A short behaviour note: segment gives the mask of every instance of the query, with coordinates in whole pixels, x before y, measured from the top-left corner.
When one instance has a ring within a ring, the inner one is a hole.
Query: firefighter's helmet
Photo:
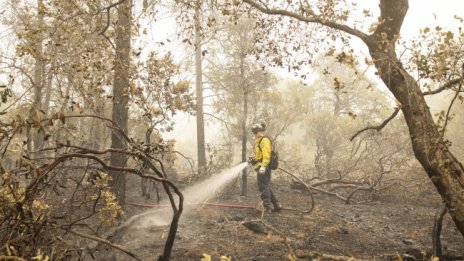
[[[251,126],[251,131],[254,133],[256,133],[260,131],[265,131],[266,129],[266,125],[263,123],[256,123]]]

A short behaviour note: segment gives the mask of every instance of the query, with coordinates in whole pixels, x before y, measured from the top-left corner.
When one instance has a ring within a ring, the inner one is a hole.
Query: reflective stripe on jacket
[[[255,146],[254,150],[255,156],[255,160],[257,163],[254,168],[260,167],[258,166],[263,166],[267,167],[269,165],[271,157],[271,150],[272,152],[271,142],[269,138],[265,137],[257,137],[255,141]]]

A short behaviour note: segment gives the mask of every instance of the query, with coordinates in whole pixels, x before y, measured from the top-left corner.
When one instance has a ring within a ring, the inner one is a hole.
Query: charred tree
[[[43,0],[37,0],[37,22],[36,26],[38,27],[36,30],[37,38],[34,44],[34,53],[35,61],[33,78],[34,90],[34,100],[33,105],[31,109],[31,117],[35,117],[35,121],[40,121],[43,104],[44,81],[45,65],[45,61],[43,57],[43,32],[42,34],[44,23],[44,5]],[[33,149],[38,150],[43,147],[43,133],[38,129],[37,133],[33,137],[34,146]]]
[[[247,150],[247,131],[246,127],[248,111],[248,88],[245,80],[244,59],[245,55],[243,53],[240,58],[240,67],[241,85],[243,92],[243,103],[242,126],[242,162],[246,162],[247,160],[246,156]],[[242,172],[242,190],[241,195],[243,196],[247,196],[247,172],[245,168]]]
[[[195,5],[194,24],[195,22],[195,71],[196,79],[195,83],[196,89],[196,112],[197,134],[197,146],[198,168],[198,172],[200,175],[205,174],[206,170],[206,164],[205,141],[204,123],[203,100],[203,85],[202,72],[203,74],[202,65],[202,41],[201,37],[200,10],[201,1],[197,1]]]
[[[113,96],[112,119],[120,128],[126,134],[128,130],[127,123],[128,125],[129,80],[130,52],[131,28],[131,16],[132,0],[124,0],[118,7],[118,20],[116,26],[116,51],[114,77],[113,88]],[[110,174],[112,178],[111,184],[118,197],[120,204],[125,204],[125,173],[120,171],[111,171]],[[127,156],[117,152],[112,152],[110,160],[112,166],[118,167],[122,167],[126,164]],[[126,147],[125,141],[121,138],[119,134],[113,131],[111,135],[111,147],[115,149],[120,149]]]

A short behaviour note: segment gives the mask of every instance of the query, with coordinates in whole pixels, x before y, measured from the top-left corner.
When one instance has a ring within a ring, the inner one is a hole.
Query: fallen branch
[[[328,190],[313,186],[312,187],[312,184],[306,186],[310,187],[313,191],[318,192],[325,194],[328,194],[329,196],[333,196],[345,202],[346,202],[349,200],[347,198],[343,196],[336,192],[333,192],[333,189],[331,188]],[[299,189],[297,190],[306,189],[300,183],[292,183],[291,186],[292,189]],[[354,201],[350,199],[349,201],[355,202],[353,203],[359,204],[363,202],[360,202]],[[356,186],[357,188],[359,187],[357,186]]]
[[[355,203],[355,204],[359,204],[362,202],[352,201],[354,200],[349,200],[345,197],[339,194],[340,193],[333,192],[319,188],[315,187],[310,187],[314,190],[318,192],[319,192],[333,196],[346,202],[351,201]]]
[[[111,247],[119,250],[125,253],[133,258],[133,259],[142,261],[142,259],[141,259],[136,255],[130,251],[123,248],[123,247],[113,243],[105,239],[98,237],[86,234],[72,230],[65,230],[77,236],[93,240]]]
[[[332,182],[319,182],[319,181],[314,184],[316,184],[314,187],[312,183],[309,184],[309,185],[300,181],[299,182],[295,182],[290,185],[291,188],[294,189],[302,190],[307,189],[309,188],[311,192],[314,191],[330,195],[331,196],[333,196],[341,200],[346,202],[347,200],[347,198],[337,193],[332,191],[332,189],[326,190],[321,188],[315,187],[322,184],[335,184]],[[354,202],[357,203],[361,203],[359,202]]]
[[[354,190],[348,195],[346,199],[346,203],[349,204],[350,201],[356,192],[364,190],[371,190],[380,183],[381,179],[382,179],[384,174],[389,173],[391,172],[389,171],[385,171],[382,162],[382,157],[379,161],[379,164],[381,168],[381,171],[379,176],[377,180],[371,185],[367,187],[362,186]]]

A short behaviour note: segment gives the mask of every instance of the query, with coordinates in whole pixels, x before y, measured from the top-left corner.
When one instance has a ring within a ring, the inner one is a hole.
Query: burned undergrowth
[[[210,256],[212,260],[220,260],[222,256],[237,260],[312,260],[319,257],[325,260],[343,260],[351,257],[361,260],[397,260],[401,257],[405,260],[424,260],[431,257],[432,249],[432,232],[435,214],[442,207],[439,197],[425,178],[417,175],[415,189],[400,187],[390,187],[385,190],[367,193],[360,193],[357,197],[364,199],[364,204],[349,203],[327,194],[317,193],[314,196],[316,202],[314,210],[307,214],[289,210],[262,214],[253,208],[259,202],[257,192],[252,183],[248,197],[241,197],[236,183],[231,185],[222,194],[217,194],[208,201],[221,204],[196,204],[190,213],[181,218],[171,260],[199,260],[203,257]],[[169,231],[166,225],[131,229],[113,237],[114,242],[122,244],[145,260],[155,260],[162,248],[163,240]],[[461,258],[464,251],[464,242],[448,214],[444,219],[441,237],[444,255],[449,258]],[[307,204],[307,192],[292,188],[286,179],[276,177],[274,187],[285,208],[299,209],[302,204]],[[155,204],[155,200],[145,201],[139,198],[139,191],[134,187],[131,199],[140,203],[128,207],[128,213],[136,214],[145,211],[147,207]],[[112,251],[108,252],[102,251],[100,257],[109,257],[105,260],[124,260],[124,255]]]

